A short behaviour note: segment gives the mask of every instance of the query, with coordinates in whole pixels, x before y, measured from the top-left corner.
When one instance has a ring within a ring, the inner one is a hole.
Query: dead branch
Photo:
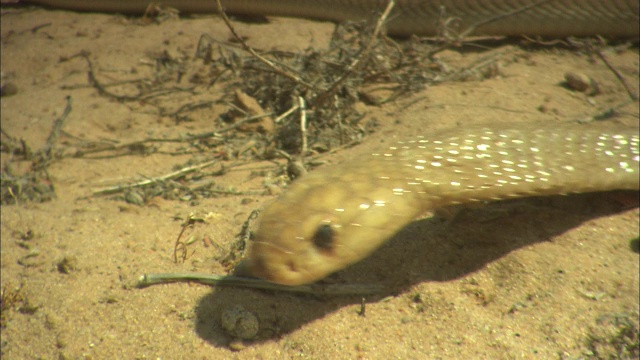
[[[166,181],[172,179],[177,178],[189,173],[206,168],[220,162],[218,159],[210,161],[196,165],[187,167],[161,176],[147,179],[131,184],[123,185],[119,185],[95,191],[93,193],[94,196],[117,193],[126,190],[136,188],[144,187],[149,185]]]
[[[276,64],[260,55],[247,44],[246,43],[243,38],[239,36],[225,12],[220,1],[221,0],[216,0],[218,11],[223,20],[229,29],[236,40],[241,44],[244,49],[261,62],[270,68],[274,71],[283,76],[288,78],[293,81],[297,84],[301,85],[309,89],[316,89],[315,86],[307,82],[300,77],[287,71],[285,71],[278,67]]]
[[[366,46],[362,51],[359,56],[354,59],[351,64],[346,67],[344,72],[340,78],[332,84],[330,88],[322,93],[315,99],[312,101],[311,106],[316,106],[323,103],[326,99],[334,94],[336,90],[354,71],[358,69],[360,65],[368,58],[375,42],[379,36],[382,28],[395,4],[395,0],[389,0],[387,6],[379,18]]]

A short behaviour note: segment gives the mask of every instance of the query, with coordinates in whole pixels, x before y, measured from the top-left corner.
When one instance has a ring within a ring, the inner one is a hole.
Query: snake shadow
[[[522,199],[493,203],[478,209],[467,209],[450,222],[435,218],[424,219],[413,222],[396,235],[370,257],[322,281],[330,283],[345,283],[382,284],[387,291],[364,299],[360,296],[326,297],[234,288],[215,288],[200,300],[196,310],[195,330],[200,337],[215,346],[227,346],[231,339],[220,326],[220,315],[223,310],[239,304],[258,316],[261,331],[253,342],[262,342],[278,339],[313,321],[344,307],[352,306],[355,318],[362,301],[373,302],[409,291],[413,285],[428,282],[447,282],[467,276],[515,250],[547,241],[589,220],[629,210],[629,205],[622,205],[620,199],[631,199],[632,207],[637,206],[638,191],[617,191],[612,192]]]

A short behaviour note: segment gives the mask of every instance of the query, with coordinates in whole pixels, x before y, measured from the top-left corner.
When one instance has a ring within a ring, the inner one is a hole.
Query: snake
[[[422,214],[455,205],[524,197],[615,190],[639,190],[639,130],[617,126],[605,129],[577,124],[554,125],[526,124],[512,127],[502,125],[456,128],[405,140],[339,164],[322,167],[295,181],[282,196],[266,207],[261,216],[247,257],[236,270],[238,274],[254,276],[285,285],[299,285],[314,282],[367,257],[401,229]],[[473,35],[530,35],[559,37],[600,35],[609,37],[638,38],[639,4],[637,0],[551,0],[534,2],[526,0],[397,0],[386,25],[389,35],[441,35],[442,30],[474,28]],[[387,5],[387,0],[223,0],[224,9],[231,14],[288,16],[337,21],[372,18]],[[144,13],[150,0],[31,0],[26,2],[69,10],[132,13]],[[214,0],[163,0],[162,4],[187,13],[207,13],[216,11]]]
[[[368,256],[401,229],[422,214],[455,205],[524,197],[615,190],[638,190],[640,186],[638,129],[614,126],[605,130],[591,126],[568,123],[560,125],[525,124],[515,127],[501,125],[457,128],[398,142],[392,145],[336,165],[322,167],[295,181],[280,198],[266,207],[259,222],[248,258],[240,270],[272,282],[288,285],[301,285],[319,280]]]
[[[528,35],[557,37],[597,35],[620,38],[637,38],[639,34],[640,5],[637,0],[543,0],[539,1],[523,0],[397,0],[386,24],[387,33],[394,35],[437,35],[445,32],[463,32],[467,29],[473,29],[473,35],[517,36],[524,34]],[[337,22],[375,18],[387,5],[388,0],[222,0],[225,11],[231,14],[255,16],[284,16],[328,20]],[[117,12],[131,14],[143,14],[152,3],[177,9],[184,13],[213,13],[218,9],[214,0],[23,0],[22,2],[42,5],[54,8],[94,12]]]

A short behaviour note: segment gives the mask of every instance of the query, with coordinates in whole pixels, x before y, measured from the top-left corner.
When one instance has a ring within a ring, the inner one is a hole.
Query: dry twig
[[[93,193],[94,196],[117,193],[129,189],[142,187],[176,178],[180,177],[188,173],[203,169],[217,163],[220,163],[218,159],[210,161],[196,165],[187,167],[158,177],[147,179],[141,181],[136,183],[125,185],[119,185],[95,191]]]
[[[247,44],[242,37],[238,35],[226,14],[221,4],[220,0],[216,0],[218,11],[223,20],[229,29],[236,40],[241,44],[243,48],[257,59],[263,63],[277,73],[283,76],[288,78],[296,83],[304,86],[309,89],[316,89],[313,85],[305,81],[299,76],[283,70],[274,63],[260,55]]]
[[[395,0],[389,0],[385,9],[379,18],[366,46],[362,51],[360,55],[353,60],[351,64],[348,65],[340,78],[332,84],[330,88],[322,93],[312,102],[311,106],[316,106],[323,103],[326,99],[334,94],[339,86],[343,84],[346,79],[368,58],[375,43],[379,36],[383,26],[395,4]]]
[[[600,49],[596,49],[595,52],[596,54],[614,74],[616,77],[624,87],[627,93],[632,101],[638,101],[638,95],[634,93],[630,86],[628,84],[625,79],[613,65],[609,62]]]

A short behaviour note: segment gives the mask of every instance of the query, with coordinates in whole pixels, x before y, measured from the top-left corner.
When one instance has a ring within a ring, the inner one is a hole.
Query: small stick
[[[302,141],[300,156],[302,157],[306,154],[307,150],[307,127],[306,108],[305,101],[300,95],[298,98],[299,102],[300,116],[300,125]]]
[[[88,79],[90,84],[97,90],[100,95],[115,99],[120,102],[138,101],[147,100],[151,98],[179,91],[185,91],[193,93],[192,89],[183,89],[179,88],[167,89],[159,89],[146,94],[140,91],[137,95],[132,96],[128,95],[118,95],[111,92],[105,88],[109,85],[104,85],[98,81],[97,77],[96,77],[93,65],[89,57],[90,53],[85,51],[82,51],[77,55],[84,58],[88,65]]]
[[[125,185],[119,185],[95,191],[93,193],[94,196],[108,194],[116,193],[128,189],[147,186],[154,183],[161,182],[184,175],[185,174],[208,167],[220,161],[216,159],[211,161],[196,165],[187,167],[179,170],[159,177],[147,179],[133,184]]]
[[[369,55],[375,41],[378,37],[385,22],[389,14],[395,5],[395,0],[389,0],[387,6],[381,16],[379,17],[373,32],[366,46],[359,56],[356,57],[352,63],[348,65],[340,78],[334,82],[330,88],[318,96],[312,103],[312,108],[323,103],[327,97],[333,95],[336,90],[357,68]]]
[[[378,294],[384,291],[383,285],[351,284],[327,285],[315,284],[296,286],[286,286],[268,282],[263,280],[232,276],[224,276],[207,274],[187,273],[162,273],[160,274],[144,274],[138,280],[136,287],[143,288],[153,285],[177,282],[194,282],[206,285],[217,286],[226,286],[259,289],[305,294],[324,295],[343,296],[362,295],[369,295]]]
[[[277,73],[286,77],[298,84],[302,85],[309,89],[316,89],[312,84],[308,83],[299,77],[282,70],[271,61],[263,57],[256,52],[245,42],[243,38],[238,35],[226,14],[221,4],[220,0],[216,0],[218,12],[236,40],[241,44],[243,48],[261,62],[263,63]]]
[[[244,245],[250,240],[251,234],[251,225],[258,217],[258,216],[262,210],[260,209],[254,209],[250,214],[247,219],[243,224],[240,232],[238,236],[243,245],[243,250],[246,246]]]
[[[614,74],[622,84],[626,90],[631,99],[631,100],[636,101],[638,100],[638,95],[637,95],[632,91],[630,86],[627,83],[624,78],[609,62],[602,52],[598,49],[596,49],[595,52],[596,54]]]
[[[202,222],[205,220],[197,218],[193,215],[190,215],[186,222],[182,226],[181,230],[176,240],[174,248],[174,262],[178,264],[178,251],[181,250],[181,258],[182,262],[185,262],[188,256],[188,251],[187,246],[188,244],[180,240],[187,228],[192,227],[197,222]],[[195,249],[191,254],[195,253]]]
[[[224,128],[216,131],[209,132],[188,136],[177,138],[149,138],[142,140],[138,140],[127,143],[116,145],[112,145],[96,149],[80,150],[75,153],[73,157],[80,157],[88,154],[92,154],[107,151],[113,151],[125,148],[135,148],[146,143],[179,143],[219,136],[223,133],[232,130],[245,123],[257,120],[264,117],[272,116],[273,112],[267,113],[245,118],[236,122],[235,123]]]
[[[434,83],[440,83],[448,81],[454,81],[463,79],[467,76],[469,76],[474,73],[483,68],[490,66],[495,63],[500,57],[504,57],[509,52],[497,52],[499,53],[492,54],[475,61],[467,67],[463,69],[459,70],[452,74],[439,79],[434,80]]]
[[[365,317],[366,305],[366,300],[363,296],[361,299],[361,305],[359,311],[356,313],[360,316],[363,317]]]
[[[637,100],[630,100],[608,108],[593,115],[591,115],[585,118],[576,120],[577,123],[587,123],[593,121],[600,121],[607,120],[619,114],[619,109],[624,107],[635,102]]]
[[[45,147],[41,151],[42,156],[45,161],[52,160],[54,156],[54,150],[57,140],[66,120],[68,116],[72,110],[72,98],[67,95],[66,100],[67,104],[62,115],[55,121],[54,126],[48,138],[47,139]]]
[[[284,113],[280,115],[275,119],[274,120],[275,123],[279,123],[281,121],[289,115],[295,111],[299,108],[299,104],[295,104]]]

